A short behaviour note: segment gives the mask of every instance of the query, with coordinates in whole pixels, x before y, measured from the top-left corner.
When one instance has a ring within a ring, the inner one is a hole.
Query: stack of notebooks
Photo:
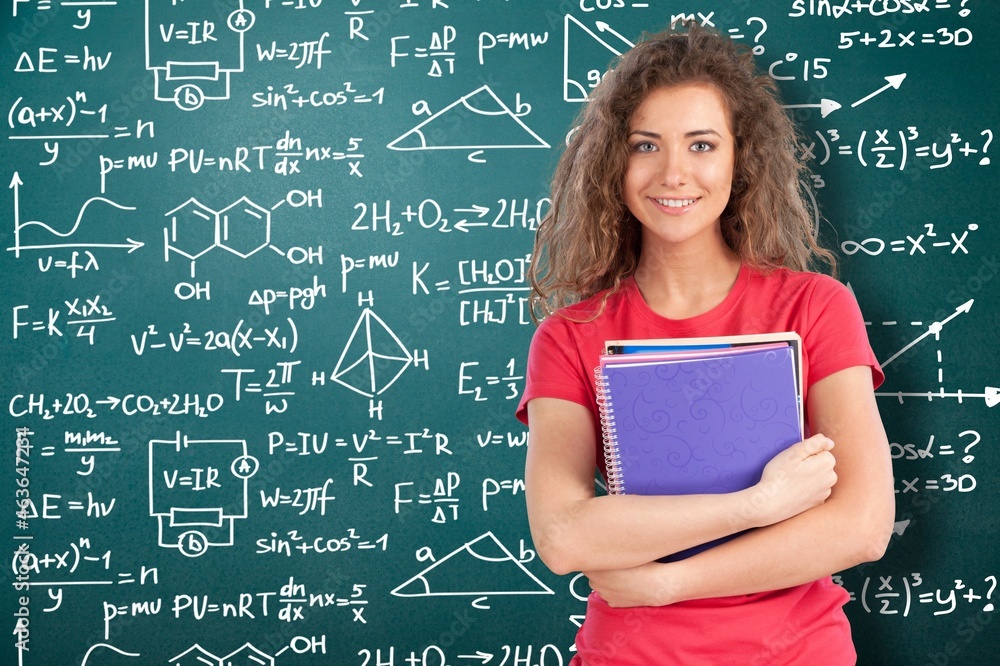
[[[666,495],[728,493],[751,487],[759,481],[764,467],[774,455],[803,439],[803,407],[801,397],[801,340],[795,332],[757,335],[659,340],[608,341],[595,371],[609,489],[610,494]],[[682,559],[737,536],[731,536],[668,556],[661,562]]]

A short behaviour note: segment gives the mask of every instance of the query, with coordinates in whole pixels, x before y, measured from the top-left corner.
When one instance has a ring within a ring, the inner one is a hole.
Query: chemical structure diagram
[[[296,257],[303,256],[311,263],[314,256],[322,264],[322,250],[290,248],[287,252],[271,244],[272,211],[280,205],[294,200],[294,196],[304,194],[297,191],[291,193],[269,209],[256,203],[245,196],[220,210],[214,210],[192,197],[166,213],[169,222],[164,228],[164,261],[168,262],[173,253],[191,261],[191,277],[195,278],[196,260],[215,248],[220,248],[244,259],[249,257],[268,247],[294,263],[301,263]]]

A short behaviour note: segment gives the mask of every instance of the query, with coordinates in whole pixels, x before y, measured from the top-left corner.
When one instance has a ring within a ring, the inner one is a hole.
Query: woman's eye
[[[637,143],[633,145],[633,151],[642,153],[643,152],[650,152],[656,149],[653,143],[647,141],[643,141]]]
[[[705,142],[698,142],[692,145],[692,150],[696,152],[708,152],[714,149],[714,147],[711,143]]]

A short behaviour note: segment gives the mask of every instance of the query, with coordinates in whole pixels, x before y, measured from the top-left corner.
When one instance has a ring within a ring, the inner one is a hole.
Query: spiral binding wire
[[[608,390],[608,381],[602,371],[602,367],[598,366],[594,371],[598,409],[599,409],[607,479],[609,493],[613,495],[624,494],[625,490],[618,444],[617,432],[614,422],[614,411],[610,401],[610,394]]]

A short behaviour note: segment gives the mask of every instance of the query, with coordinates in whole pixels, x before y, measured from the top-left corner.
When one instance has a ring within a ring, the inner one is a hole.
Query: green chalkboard
[[[471,0],[211,0],[99,2],[16,0],[3,8],[0,91],[3,113],[2,316],[4,488],[4,664],[527,664],[568,664],[589,587],[581,576],[555,576],[536,558],[525,519],[522,476],[527,434],[514,417],[533,328],[526,305],[534,229],[549,207],[547,182],[576,115],[615,54],[683,14],[755,47],[801,126],[816,178],[809,186],[823,213],[822,230],[869,323],[869,336],[888,376],[878,396],[894,457],[898,523],[885,558],[837,577],[853,596],[848,607],[862,664],[985,664],[995,657],[998,574],[997,391],[998,249],[995,147],[1000,10],[984,0],[693,2]]]

